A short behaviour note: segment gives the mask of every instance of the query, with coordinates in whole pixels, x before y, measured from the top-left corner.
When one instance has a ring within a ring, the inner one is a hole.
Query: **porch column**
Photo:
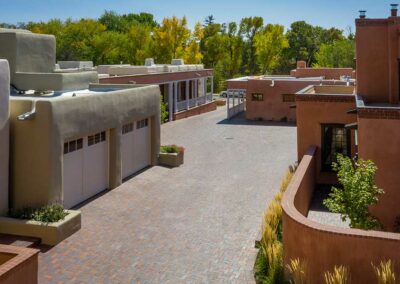
[[[198,84],[199,80],[197,79],[194,80],[195,84],[194,83],[195,87],[194,94],[195,102],[195,106],[199,105],[197,104],[198,92]]]
[[[169,121],[172,121],[173,117],[173,82],[172,82],[168,84],[168,107],[169,117]]]
[[[214,76],[210,77],[211,81],[211,102],[213,97],[214,91],[214,82],[213,77]]]
[[[187,111],[189,108],[189,93],[190,81],[188,80],[186,80],[185,87],[186,87],[185,91],[186,107]]]
[[[204,84],[204,91],[205,101],[206,103],[207,95],[207,89],[208,91],[207,84],[207,78],[206,76],[203,80]]]
[[[177,102],[178,92],[179,82],[174,82],[175,86],[174,91],[174,113],[177,113],[178,112],[177,107]]]

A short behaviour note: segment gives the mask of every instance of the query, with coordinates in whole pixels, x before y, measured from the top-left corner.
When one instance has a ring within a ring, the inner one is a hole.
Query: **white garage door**
[[[125,178],[150,165],[151,163],[151,143],[150,130],[149,119],[145,119],[135,122],[129,123],[123,126],[122,133],[122,145],[121,149],[122,159],[122,177]]]
[[[70,208],[104,190],[108,187],[108,145],[107,132],[103,131],[84,138],[81,138],[64,143],[63,187],[64,193],[64,205],[66,208]]]

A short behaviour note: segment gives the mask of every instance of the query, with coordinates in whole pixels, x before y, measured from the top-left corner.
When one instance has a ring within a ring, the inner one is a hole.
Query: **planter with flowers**
[[[184,148],[176,145],[167,145],[165,146],[161,146],[160,149],[159,160],[159,164],[162,165],[170,167],[177,167],[184,163]]]

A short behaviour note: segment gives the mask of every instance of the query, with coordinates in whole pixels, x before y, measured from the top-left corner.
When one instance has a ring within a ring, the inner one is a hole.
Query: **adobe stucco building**
[[[143,66],[121,65],[103,65],[97,66],[101,83],[118,84],[154,84],[159,85],[161,94],[168,107],[169,117],[169,121],[175,120],[211,111],[216,109],[216,104],[213,100],[213,70],[204,68],[202,64],[184,64],[183,59],[173,59],[171,64],[155,64],[152,58],[148,58]]]
[[[400,72],[399,65],[400,51],[399,41],[400,19],[397,15],[397,5],[392,5],[391,16],[385,19],[366,19],[363,10],[356,22],[356,70],[357,84],[355,88],[351,86],[309,86],[298,92],[295,97],[296,101],[298,157],[301,161],[298,169],[282,199],[284,258],[285,263],[289,263],[291,259],[298,258],[306,261],[310,269],[307,276],[310,283],[321,283],[323,273],[336,265],[344,265],[350,269],[352,283],[370,283],[375,276],[370,263],[378,264],[380,261],[391,260],[395,263],[400,262],[400,237],[398,224],[400,195],[399,189],[400,177],[398,168],[400,135],[397,131],[400,127]],[[364,159],[371,159],[378,167],[375,179],[376,184],[386,192],[380,197],[378,204],[370,208],[370,212],[377,217],[383,226],[383,231],[369,231],[337,227],[318,223],[307,218],[313,194],[321,184],[333,184],[337,183],[336,174],[332,171],[331,164],[338,153],[352,157],[357,156]],[[399,265],[394,265],[395,274],[399,275],[400,269]]]
[[[60,201],[65,207],[70,208],[106,189],[111,189],[121,184],[123,179],[151,165],[156,165],[160,143],[160,92],[158,86],[124,85],[99,85],[96,71],[55,70],[55,40],[54,36],[33,34],[25,31],[1,31],[0,36],[0,57],[9,60],[11,73],[10,123],[11,127],[10,184],[10,203],[13,208],[36,207]],[[1,122],[6,117],[2,108]],[[8,88],[1,85],[4,90]]]
[[[232,79],[227,81],[228,92],[240,91],[246,93],[245,112],[246,119],[253,120],[290,121],[296,121],[296,111],[294,107],[295,102],[294,98],[294,94],[300,90],[310,85],[339,85],[353,84],[354,72],[352,68],[307,68],[304,61],[298,61],[296,70],[292,70],[290,76],[281,75],[277,76],[251,76]]]

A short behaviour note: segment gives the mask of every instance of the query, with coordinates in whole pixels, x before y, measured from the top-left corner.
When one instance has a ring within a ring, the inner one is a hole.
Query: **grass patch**
[[[20,219],[32,220],[41,222],[50,223],[57,222],[64,219],[68,214],[64,208],[64,206],[60,204],[52,204],[54,205],[49,205],[38,208],[34,208],[26,207],[22,209],[14,210],[10,210],[9,217]]]
[[[294,169],[290,168],[286,173],[281,183],[280,189],[275,196],[273,201],[270,203],[263,216],[261,233],[262,233],[260,244],[260,249],[258,253],[254,267],[254,274],[256,283],[271,284],[290,283],[284,279],[283,258],[282,229],[282,208],[281,204],[282,196],[289,184],[294,174]]]

